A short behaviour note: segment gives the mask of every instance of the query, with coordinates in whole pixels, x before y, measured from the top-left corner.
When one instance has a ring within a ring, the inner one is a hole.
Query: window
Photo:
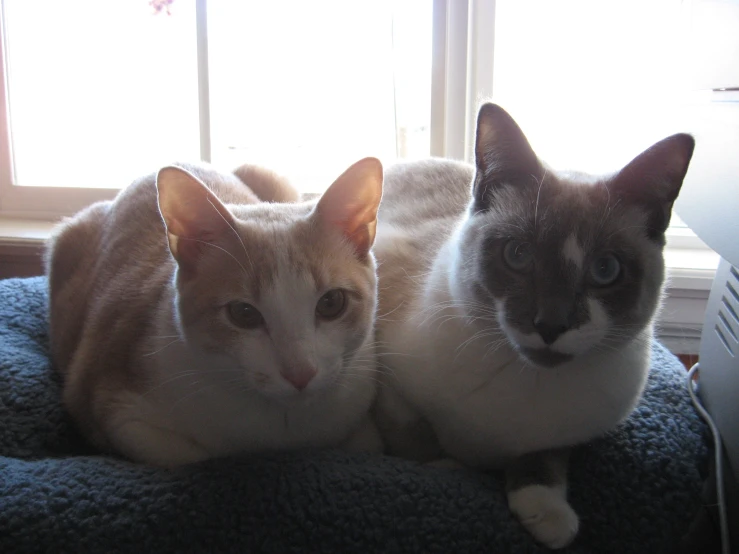
[[[208,9],[212,159],[216,164],[230,167],[251,159],[287,173],[302,190],[321,191],[352,163],[371,154],[389,162],[397,158],[429,156],[428,123],[430,108],[431,34],[431,3],[424,0],[393,2],[369,0],[323,0],[319,2],[280,0],[267,2],[211,2]]]
[[[148,0],[39,0],[1,0],[4,94],[0,115],[0,212],[42,218],[75,211],[93,200],[112,197],[118,187],[171,161],[203,159],[227,169],[246,162],[262,164],[287,174],[304,191],[322,191],[350,164],[365,156],[376,156],[386,161],[429,155],[429,135],[432,4],[424,0],[385,1],[355,0],[240,2],[175,0],[157,14]]]
[[[220,0],[65,0],[0,0],[0,214],[48,219],[71,213],[96,200],[108,198],[132,179],[173,161],[202,158],[226,169],[244,162],[260,163],[287,174],[304,191],[321,191],[351,162],[370,154],[389,162],[399,158],[419,158],[430,154],[471,160],[475,112],[481,99],[493,98],[518,120],[538,153],[553,166],[599,172],[618,169],[642,149],[673,132],[691,129],[682,109],[689,96],[685,27],[686,0],[626,0],[594,2],[583,0],[339,0],[247,2]],[[700,246],[685,228],[674,236]],[[155,12],[151,4],[167,4],[168,11]]]
[[[686,122],[679,111],[689,87],[685,67],[683,2],[679,0],[623,0],[604,2],[577,0],[550,2],[543,0],[498,0],[496,7],[493,95],[519,122],[537,152],[555,168],[601,173],[618,169],[651,144],[676,132],[685,131]]]
[[[38,1],[4,0],[3,5],[9,103],[13,159],[13,183],[22,186],[98,187],[121,187],[133,178],[154,170],[159,165],[175,159],[198,158],[198,101],[194,2],[178,2],[176,16],[153,16],[151,7],[145,1],[109,0]]]
[[[738,75],[735,64],[728,80],[704,59],[731,64],[725,45],[735,38],[736,2],[705,0],[319,0],[231,1],[227,0],[0,0],[0,248],[4,238],[38,241],[48,234],[49,222],[98,200],[110,198],[130,180],[175,160],[205,159],[227,168],[246,162],[260,163],[287,174],[304,191],[321,191],[349,164],[364,156],[379,156],[384,162],[433,155],[472,160],[475,114],[481,100],[493,98],[517,119],[541,157],[556,167],[598,172],[618,169],[651,143],[677,131],[694,131],[689,121],[710,120],[684,108],[694,100],[690,89],[715,82],[718,74],[730,87]],[[694,352],[717,257],[676,217],[668,234],[667,264],[672,270],[672,283],[661,323],[662,337],[680,352]],[[702,3],[703,15],[688,17],[695,29],[686,41],[685,14]],[[42,220],[18,222],[7,217]],[[153,5],[166,6],[157,15]]]

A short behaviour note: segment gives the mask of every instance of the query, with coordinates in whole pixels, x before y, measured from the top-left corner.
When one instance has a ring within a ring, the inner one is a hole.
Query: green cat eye
[[[232,301],[227,306],[227,311],[232,322],[237,326],[246,329],[253,329],[261,326],[264,322],[262,314],[252,305],[244,302],[236,301]]]
[[[506,264],[512,269],[516,271],[522,271],[527,269],[533,261],[533,249],[529,243],[521,242],[514,240],[510,240],[505,245],[503,251],[503,257]]]
[[[319,300],[316,306],[316,312],[318,316],[324,319],[334,319],[343,313],[346,305],[346,296],[343,290],[339,289],[332,289],[323,295]]]
[[[617,280],[621,273],[621,265],[618,259],[613,255],[610,254],[599,257],[592,262],[590,266],[590,276],[592,281],[599,286],[607,286],[612,284]]]

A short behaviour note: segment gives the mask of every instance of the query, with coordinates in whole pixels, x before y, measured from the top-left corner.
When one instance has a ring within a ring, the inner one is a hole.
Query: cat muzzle
[[[303,391],[313,379],[317,373],[317,369],[315,367],[307,365],[303,365],[281,372],[282,377],[299,391]]]
[[[572,359],[573,355],[555,351],[549,348],[536,349],[530,348],[521,348],[520,351],[523,356],[535,364],[544,367],[553,367]]]

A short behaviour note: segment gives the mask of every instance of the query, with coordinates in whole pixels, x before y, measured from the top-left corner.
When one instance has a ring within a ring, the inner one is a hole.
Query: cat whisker
[[[199,376],[206,376],[215,373],[237,373],[241,374],[241,370],[231,369],[210,369],[206,372],[199,370],[192,370],[180,372],[169,378],[155,385],[140,395],[144,397],[165,386],[175,381],[186,377]]]
[[[249,256],[244,243],[241,237],[234,227],[230,224],[219,210],[215,206],[211,201],[209,197],[206,197],[206,199],[216,212],[223,220],[226,224],[233,232],[239,241],[252,270],[254,272],[254,266]]]
[[[371,375],[357,374],[345,372],[338,377],[333,380],[331,384],[346,384],[341,381],[341,378],[361,377],[362,378],[368,380],[377,384],[384,385],[384,383],[379,377]]]
[[[537,224],[539,203],[540,199],[540,195],[543,184],[547,174],[547,170],[545,167],[544,173],[541,179],[542,180],[538,180],[535,175],[531,175],[535,181],[538,181],[538,185],[534,216],[534,228],[536,231]]]
[[[393,368],[379,361],[373,360],[373,366],[362,369],[362,373],[366,373],[375,372],[381,376],[384,375],[390,375],[391,377],[395,377],[395,372]],[[348,367],[343,370],[346,371],[354,368]],[[379,383],[379,377],[378,380]]]
[[[487,358],[488,355],[494,353],[509,341],[505,337],[494,341],[492,341],[486,350],[484,357],[483,355],[483,360]]]
[[[641,229],[644,227],[640,225],[630,225],[632,226],[627,226],[621,227],[610,233],[604,240],[607,241],[614,235],[628,229]]]
[[[378,320],[387,320],[386,318],[393,313],[402,307],[405,303],[403,300],[401,303],[390,311],[386,313],[381,315],[377,315],[376,318]]]
[[[244,274],[248,279],[249,275],[244,267],[238,259],[225,249],[215,244],[205,241],[199,239],[184,237],[180,237],[180,240],[186,240],[204,244],[215,248],[223,252],[232,258],[239,266]]]
[[[156,351],[141,355],[144,357],[149,357],[157,354],[163,351],[170,346],[183,340],[179,337],[174,340],[168,343],[164,346]]]
[[[466,346],[467,346],[479,338],[485,337],[490,335],[490,331],[486,329],[483,329],[473,334],[466,340],[459,345],[456,350],[458,355],[464,350]],[[457,359],[455,356],[455,361]]]
[[[455,318],[478,318],[482,319],[486,316],[490,316],[491,320],[496,314],[487,308],[480,310],[478,305],[466,306],[464,304],[455,302],[449,303],[442,303],[432,306],[435,310],[421,321],[418,326],[423,326],[444,317]],[[443,314],[442,316],[437,315],[443,311],[450,308],[458,308],[464,310],[467,307],[471,307],[470,311],[477,309],[483,313],[479,316],[475,316],[471,315],[466,311],[463,313]],[[439,323],[446,323],[445,319]]]
[[[433,274],[433,270],[424,273],[420,273],[412,276],[409,274],[405,268],[403,268],[403,271],[408,279],[418,284],[422,284],[417,279],[424,277],[426,277],[432,274]]]

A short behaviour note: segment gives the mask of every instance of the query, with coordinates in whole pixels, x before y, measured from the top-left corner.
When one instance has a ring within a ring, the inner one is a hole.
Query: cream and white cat
[[[243,166],[232,175],[220,173],[208,166],[167,167],[128,186],[113,201],[95,204],[59,226],[46,252],[50,291],[50,332],[53,361],[64,377],[64,403],[85,434],[97,446],[149,464],[172,466],[230,454],[326,446],[381,450],[380,438],[367,413],[377,393],[373,338],[376,305],[376,270],[372,247],[384,173],[380,161],[369,157],[351,166],[316,202],[292,203],[298,194],[279,176],[253,166]],[[288,203],[260,203],[253,190],[263,199]]]
[[[597,177],[553,172],[538,159],[515,122],[500,106],[485,104],[478,113],[475,167],[443,159],[406,163],[387,169],[375,250],[380,266],[379,354],[388,385],[379,392],[377,420],[391,453],[423,461],[450,458],[469,467],[506,469],[509,506],[534,537],[551,548],[565,547],[578,532],[578,518],[566,499],[567,447],[601,436],[628,416],[640,397],[648,373],[653,319],[660,302],[664,273],[664,235],[695,144],[690,135],[676,134],[652,146],[613,176]]]

